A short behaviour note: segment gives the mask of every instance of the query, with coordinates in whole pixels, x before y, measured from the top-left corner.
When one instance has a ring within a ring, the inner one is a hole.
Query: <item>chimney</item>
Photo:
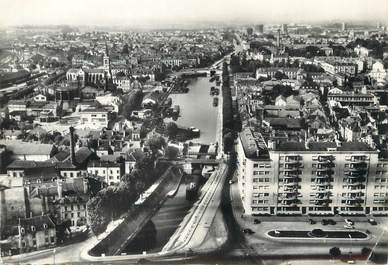
[[[58,199],[61,199],[63,194],[63,184],[61,179],[57,179],[57,187]]]
[[[88,185],[88,181],[87,178],[84,177],[83,180],[83,190],[86,195],[88,192],[88,187],[89,189]]]
[[[75,160],[75,156],[74,139],[74,128],[72,127],[69,128],[70,132],[70,157],[72,165],[75,165],[76,161]]]

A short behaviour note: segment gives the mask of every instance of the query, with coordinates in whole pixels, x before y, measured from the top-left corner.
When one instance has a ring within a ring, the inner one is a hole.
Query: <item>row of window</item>
[[[270,202],[267,200],[252,200],[252,204],[267,204]]]
[[[270,178],[253,178],[253,183],[266,183],[270,182]]]
[[[268,175],[271,173],[268,171],[253,171],[253,175]]]
[[[269,190],[269,186],[265,185],[267,186],[253,186],[253,190]]]
[[[65,219],[70,218],[74,218],[74,213],[68,214],[69,213],[65,213],[64,218]],[[81,217],[81,212],[77,212],[77,217]]]
[[[73,211],[74,209],[77,210],[81,210],[86,209],[86,204],[82,204],[80,205],[76,205],[66,206],[64,207],[65,211],[69,211],[69,210]]]
[[[64,172],[62,173],[63,177],[67,177],[69,176],[71,178],[76,177],[80,177],[80,172]],[[70,174],[67,174],[68,173]]]
[[[97,175],[102,174],[106,174],[107,171],[104,169],[100,170],[94,170],[94,173],[93,170],[89,170],[88,169],[89,173]],[[115,171],[116,174],[120,174],[120,169],[118,169],[116,170]],[[110,169],[109,172],[110,174],[114,174],[114,170]]]
[[[55,237],[53,236],[51,237],[45,237],[45,244],[50,244],[51,242],[51,244],[55,243]],[[32,243],[33,247],[37,247],[37,243],[36,239],[33,239]],[[26,243],[22,238],[22,240],[21,244],[22,248],[26,247]]]
[[[271,168],[271,164],[260,164],[254,163],[253,166],[253,168]]]

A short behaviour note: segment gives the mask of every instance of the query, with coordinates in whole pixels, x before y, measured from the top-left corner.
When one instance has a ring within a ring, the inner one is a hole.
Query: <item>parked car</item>
[[[328,224],[332,225],[336,225],[336,221],[332,219],[329,219],[327,220]]]
[[[329,223],[327,219],[322,219],[321,222],[322,225],[328,225]]]
[[[309,224],[316,224],[316,220],[315,222],[314,220],[310,218],[310,219],[307,220],[311,223]]]
[[[244,228],[246,229],[243,229],[243,233],[248,234],[254,234],[255,232],[248,228]]]
[[[229,183],[230,185],[234,183],[234,181],[233,180],[229,180]]]
[[[350,219],[346,219],[344,220],[347,225],[349,225],[353,226],[354,224],[354,222]]]
[[[258,219],[254,219],[254,224],[260,224],[262,222]]]
[[[368,221],[371,225],[377,225],[377,221],[373,218],[369,218]]]
[[[353,225],[345,224],[344,227],[346,229],[354,229],[354,226]]]

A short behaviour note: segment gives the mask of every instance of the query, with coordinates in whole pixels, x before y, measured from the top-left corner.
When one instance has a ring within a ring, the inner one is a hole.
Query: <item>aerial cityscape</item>
[[[388,3],[378,0],[276,1],[231,0],[208,3],[202,0],[128,1],[80,1],[16,0],[0,5],[0,264],[261,264],[265,265],[388,264],[388,19]]]

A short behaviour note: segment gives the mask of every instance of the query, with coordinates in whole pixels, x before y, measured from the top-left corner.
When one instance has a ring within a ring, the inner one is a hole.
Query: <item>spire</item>
[[[109,56],[109,52],[107,43],[105,40],[105,55],[108,56]]]

